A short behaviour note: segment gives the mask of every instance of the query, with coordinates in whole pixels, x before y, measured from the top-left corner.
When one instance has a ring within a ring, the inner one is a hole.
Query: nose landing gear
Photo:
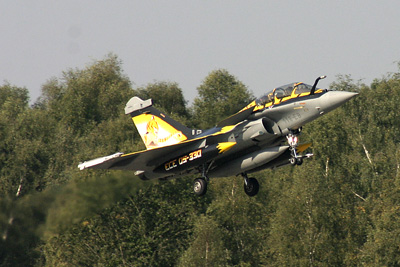
[[[294,166],[295,165],[302,165],[303,161],[304,160],[300,157],[295,158],[297,157],[291,157],[289,160],[290,164]]]
[[[298,136],[299,136],[301,132],[301,128],[300,128],[296,130],[291,130],[289,134],[285,137],[287,138],[291,153],[291,157],[289,160],[290,164],[295,165],[301,165],[303,162],[303,157],[297,154],[296,149],[298,145]]]

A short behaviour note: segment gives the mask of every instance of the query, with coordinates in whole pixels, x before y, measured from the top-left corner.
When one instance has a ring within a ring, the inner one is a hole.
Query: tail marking
[[[151,149],[175,144],[185,140],[188,138],[181,132],[176,129],[159,117],[151,114],[142,114],[131,118],[133,121],[137,128],[142,139],[145,144],[147,149]]]
[[[135,125],[147,149],[152,149],[172,145],[193,138],[192,130],[175,121],[152,106],[152,99],[143,100],[138,97],[132,97],[125,106],[125,114],[130,114]]]

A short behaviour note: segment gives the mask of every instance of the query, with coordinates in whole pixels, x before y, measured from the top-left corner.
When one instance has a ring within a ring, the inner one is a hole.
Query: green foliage
[[[156,83],[149,84],[145,87],[138,88],[135,94],[144,100],[148,99],[152,99],[153,105],[158,109],[166,113],[172,118],[177,121],[189,127],[193,126],[190,113],[187,107],[187,102],[184,98],[182,91],[179,87],[177,83],[167,82],[154,82]]]
[[[29,99],[28,90],[25,88],[21,88],[13,86],[6,84],[0,87],[0,115],[2,119],[6,122],[10,122],[14,119],[22,112],[28,107],[28,103]]]
[[[209,74],[198,88],[198,96],[194,100],[193,106],[194,112],[194,119],[199,127],[205,129],[213,127],[216,123],[237,112],[251,102],[252,96],[245,85],[232,75],[225,70],[215,70]]]
[[[253,241],[258,240],[266,239],[269,233],[264,229],[269,223],[269,216],[263,216],[267,214],[270,200],[267,193],[262,189],[256,197],[250,199],[243,191],[243,179],[239,176],[219,180],[217,186],[220,191],[211,205],[208,207],[207,214],[218,222],[224,234],[224,246],[231,254],[229,265],[250,266],[257,266],[261,259],[260,248],[260,243]]]
[[[189,108],[178,85],[171,82],[157,82],[132,90],[130,80],[122,73],[122,62],[111,54],[102,60],[96,61],[82,69],[72,69],[64,72],[61,78],[52,78],[43,85],[41,99],[29,108],[28,89],[5,84],[0,89],[0,266],[275,266],[398,266],[400,262],[399,238],[400,234],[399,191],[400,183],[400,72],[376,80],[369,86],[352,80],[350,75],[341,76],[331,85],[331,89],[358,92],[358,96],[340,108],[305,126],[300,140],[314,143],[311,149],[315,156],[301,166],[264,171],[255,174],[261,185],[259,194],[251,199],[243,193],[243,178],[237,177],[210,180],[208,195],[199,199],[192,192],[191,184],[194,177],[169,181],[141,182],[131,172],[81,171],[76,167],[80,161],[121,151],[128,152],[140,150],[144,147],[129,117],[124,114],[124,105],[134,94],[144,99],[152,98],[155,106],[172,117],[191,127],[208,128],[247,105],[253,97],[245,85],[225,70],[217,70],[210,73],[198,88],[198,96]]]
[[[142,182],[128,174],[117,172],[111,175],[109,174],[98,174],[94,177],[89,178],[84,181],[72,181],[51,193],[57,195],[48,210],[47,215],[45,229],[45,237],[56,235],[63,232],[68,229],[71,225],[79,223],[86,217],[91,216],[124,198],[138,190],[142,187]]]
[[[195,238],[192,243],[190,247],[183,255],[180,259],[179,266],[229,266],[228,264],[230,256],[229,251],[225,248],[223,240],[224,235],[220,229],[218,223],[211,218],[206,216],[202,215],[199,219],[195,226],[195,230],[194,234]]]
[[[74,132],[81,133],[85,130],[91,129],[89,125],[98,123],[116,117],[123,112],[124,102],[131,97],[133,93],[129,79],[122,73],[121,67],[121,63],[115,55],[110,54],[106,59],[98,61],[83,70],[70,70],[63,73],[63,82],[53,79],[43,86],[43,96],[36,105],[51,109],[53,116],[60,121]]]
[[[207,199],[200,199],[191,194],[188,181],[182,180],[149,184],[131,196],[97,215],[88,218],[80,223],[50,239],[44,248],[48,266],[75,266],[79,265],[104,266],[169,266],[173,265],[184,248],[192,231],[194,217],[204,210]]]
[[[165,82],[157,82],[152,84],[148,84],[146,87],[137,89],[137,95],[143,99],[147,99],[152,98],[154,106],[164,109],[162,110],[171,116],[188,117],[188,112],[186,108],[187,101],[185,100],[181,89],[179,88],[177,83]]]

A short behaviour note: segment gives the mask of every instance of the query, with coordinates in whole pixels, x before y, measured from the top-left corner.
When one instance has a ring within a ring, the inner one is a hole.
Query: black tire
[[[300,166],[301,165],[303,164],[303,159],[301,158],[297,158],[296,160],[296,164]]]
[[[247,195],[251,197],[257,195],[257,194],[259,191],[259,184],[257,180],[258,179],[253,178],[249,178],[248,181],[247,186],[245,182],[244,185],[244,190]]]
[[[296,158],[292,157],[289,159],[290,164],[294,166],[295,164],[296,166]]]
[[[194,193],[198,196],[202,196],[206,194],[207,190],[207,182],[202,178],[198,178],[194,180],[193,189]]]

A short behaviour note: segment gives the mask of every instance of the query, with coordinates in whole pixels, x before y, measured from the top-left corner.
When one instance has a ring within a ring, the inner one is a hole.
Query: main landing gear
[[[246,173],[242,173],[242,175],[244,179],[244,190],[247,195],[251,197],[256,195],[258,193],[259,189],[259,184],[256,178],[248,178],[247,174]]]
[[[288,141],[290,152],[291,150],[291,157],[289,160],[290,164],[295,165],[301,165],[303,162],[303,158],[297,154],[296,149],[298,145],[298,136],[299,136],[301,132],[301,128],[300,128],[296,130],[291,130],[289,134],[286,137]]]
[[[243,173],[242,175],[244,179],[244,190],[247,195],[251,197],[257,195],[257,194],[259,190],[259,184],[256,178],[249,178],[248,179],[247,174]],[[197,178],[196,180],[195,178],[193,185],[193,189],[194,193],[198,196],[202,196],[206,194],[207,190],[207,184],[208,178]]]
[[[200,178],[195,179],[193,185],[193,189],[194,193],[198,196],[202,196],[206,194],[207,190],[207,186],[209,179],[206,174],[205,168],[203,168],[202,175],[202,177]],[[248,178],[247,174],[246,173],[242,173],[242,177],[244,178],[244,190],[247,195],[251,197],[256,195],[259,191],[259,184],[256,178]]]
[[[193,189],[194,193],[198,196],[202,196],[206,194],[207,190],[207,184],[209,180],[207,173],[210,166],[211,165],[203,164],[202,168],[201,169],[202,173],[202,177],[200,178],[195,179],[193,185]]]
[[[206,179],[202,178],[198,178],[194,180],[193,188],[194,192],[197,196],[204,196],[207,191],[207,183]]]

